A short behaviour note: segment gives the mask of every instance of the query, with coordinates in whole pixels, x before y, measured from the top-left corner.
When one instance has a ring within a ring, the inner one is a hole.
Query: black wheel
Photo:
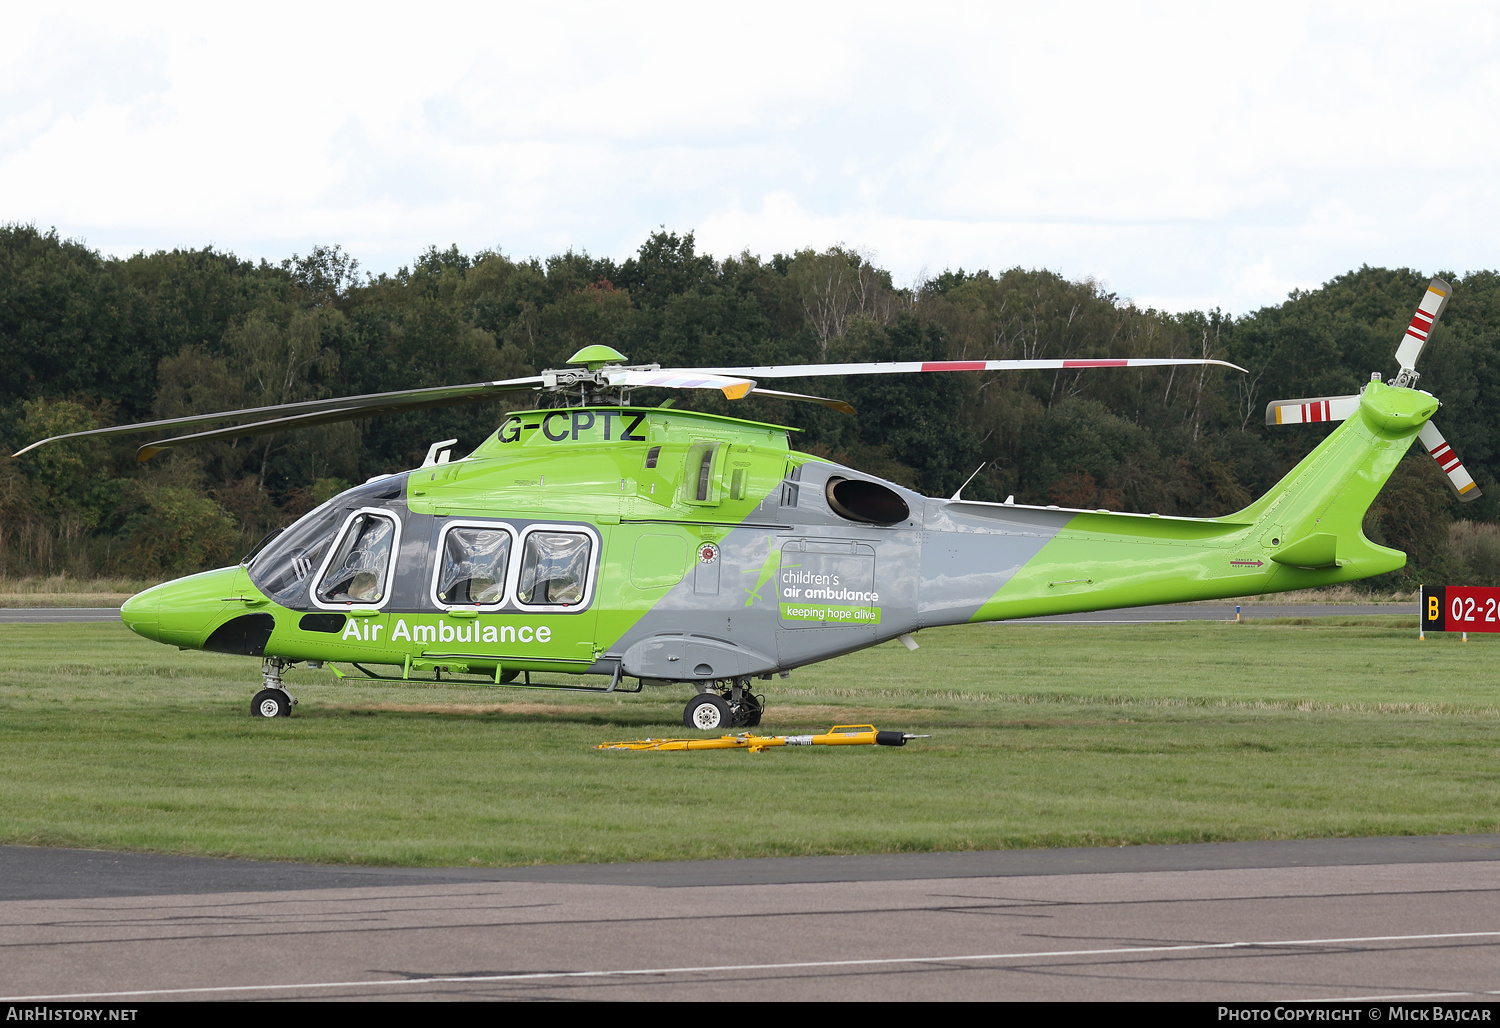
[[[761,723],[763,711],[762,698],[757,697],[745,690],[738,705],[734,710],[734,722],[735,726],[756,727]]]
[[[251,713],[253,717],[285,717],[290,715],[291,709],[291,703],[288,696],[284,691],[277,689],[264,689],[255,695],[251,704]]]
[[[731,724],[732,716],[728,703],[715,694],[705,693],[694,697],[686,706],[683,717],[683,723],[687,728],[709,731],[727,727]]]

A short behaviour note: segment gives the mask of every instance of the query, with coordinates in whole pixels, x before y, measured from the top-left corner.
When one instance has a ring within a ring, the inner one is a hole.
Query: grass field
[[[326,672],[296,671],[287,680],[301,702],[293,719],[251,720],[247,707],[258,682],[257,660],[181,651],[138,639],[119,625],[0,625],[0,777],[0,842],[399,865],[500,864],[902,851],[1500,830],[1500,638],[1431,636],[1419,643],[1410,616],[1314,622],[1137,626],[980,626],[922,632],[916,654],[892,643],[769,682],[765,731],[803,731],[851,721],[933,735],[904,747],[674,753],[595,752],[602,740],[685,734],[678,719],[687,693],[672,689],[616,698],[453,686],[397,687],[338,684]]]
[[[76,579],[61,575],[40,577],[0,578],[0,608],[77,607],[119,607],[131,596],[157,583],[153,581],[123,578]]]

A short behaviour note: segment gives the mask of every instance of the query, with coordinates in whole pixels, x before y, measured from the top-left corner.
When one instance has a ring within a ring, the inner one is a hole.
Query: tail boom
[[[1230,597],[1314,587],[1370,577],[1404,567],[1405,553],[1371,542],[1361,531],[1364,515],[1438,404],[1425,392],[1372,382],[1360,397],[1358,415],[1347,419],[1261,499],[1235,514],[1213,519],[1166,518],[1150,515],[1078,511],[967,620],[975,622]]]

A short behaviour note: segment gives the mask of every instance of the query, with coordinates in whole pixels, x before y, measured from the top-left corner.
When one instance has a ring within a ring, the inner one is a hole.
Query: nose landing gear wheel
[[[689,728],[707,731],[728,727],[731,722],[731,711],[728,703],[714,693],[705,693],[694,697],[686,706],[683,717],[683,724]]]
[[[251,713],[253,717],[286,717],[290,715],[291,705],[289,697],[282,689],[264,689],[254,696],[251,706]]]

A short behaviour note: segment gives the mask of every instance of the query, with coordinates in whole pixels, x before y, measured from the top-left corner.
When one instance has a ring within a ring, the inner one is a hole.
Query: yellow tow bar
[[[654,750],[658,751],[744,749],[757,753],[772,747],[826,745],[869,745],[902,746],[910,739],[929,736],[877,730],[873,725],[835,725],[826,734],[793,736],[726,735],[715,739],[697,738],[651,739],[602,743],[594,748],[602,750]]]

